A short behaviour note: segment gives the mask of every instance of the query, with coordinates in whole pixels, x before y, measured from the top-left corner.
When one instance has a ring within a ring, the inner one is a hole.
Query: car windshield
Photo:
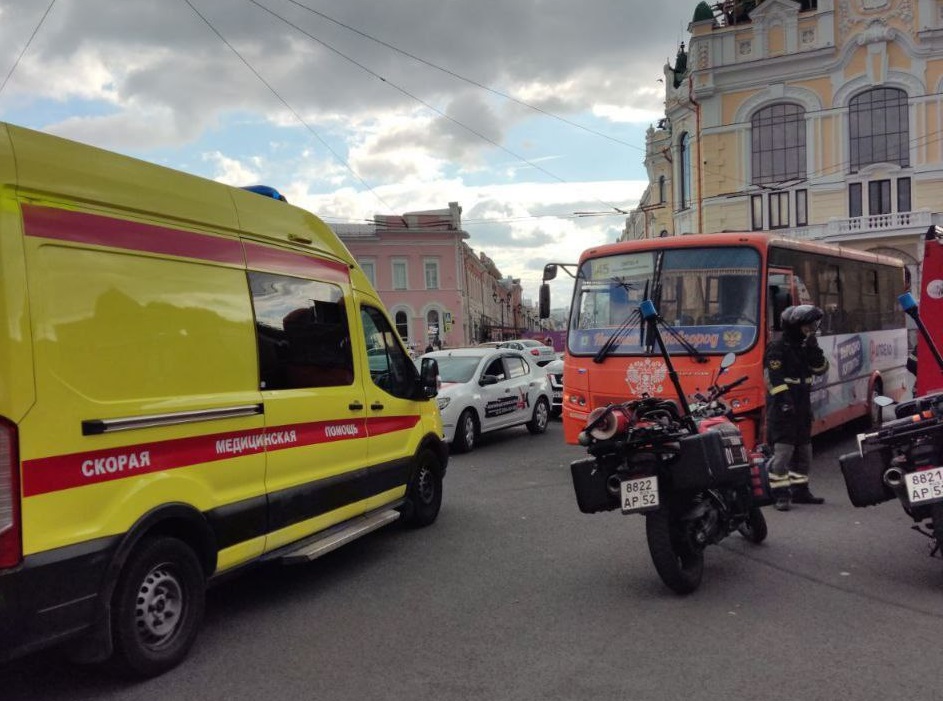
[[[700,352],[740,352],[752,346],[756,339],[759,308],[760,254],[752,248],[732,246],[652,250],[587,260],[581,265],[577,279],[568,340],[570,353],[584,355],[595,354],[645,298],[651,298],[663,319],[678,331],[685,340]],[[617,355],[639,354],[646,351],[636,324],[608,354]],[[665,340],[672,354],[688,353],[681,344],[666,333]]]
[[[480,357],[474,356],[440,356],[436,358],[439,370],[439,376],[442,382],[459,383],[469,382],[473,377],[480,361]]]

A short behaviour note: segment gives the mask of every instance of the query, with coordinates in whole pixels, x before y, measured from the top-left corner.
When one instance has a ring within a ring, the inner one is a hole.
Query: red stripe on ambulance
[[[244,256],[240,241],[83,212],[33,205],[23,203],[22,208],[25,234],[29,236],[61,240],[168,255],[206,260],[237,265],[244,265]]]
[[[323,421],[236,432],[214,434],[27,460],[23,462],[23,497],[30,497],[79,487],[259,453],[338,441],[358,439],[410,429],[418,423],[419,416],[399,416]]]

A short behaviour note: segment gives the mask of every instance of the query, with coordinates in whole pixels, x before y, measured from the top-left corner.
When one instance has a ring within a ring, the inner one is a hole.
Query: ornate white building
[[[674,67],[666,66],[665,119],[648,131],[646,163],[650,184],[639,206],[628,219],[624,238],[664,236],[698,232],[763,230],[885,253],[903,259],[914,274],[922,251],[920,239],[930,224],[943,224],[943,0],[730,0],[711,6],[702,2],[694,12],[687,53],[682,46]]]

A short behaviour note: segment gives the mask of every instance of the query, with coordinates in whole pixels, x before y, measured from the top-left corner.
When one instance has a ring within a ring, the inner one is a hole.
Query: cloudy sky
[[[526,295],[534,298],[544,262],[573,260],[589,245],[615,240],[625,223],[623,215],[574,217],[574,212],[610,212],[634,207],[644,187],[644,132],[662,113],[664,63],[673,58],[697,3],[693,0],[474,0],[46,0],[0,0],[0,119],[124,153],[234,185],[268,183],[329,222],[362,223],[376,215],[442,208],[457,200],[472,247],[494,258],[503,274],[522,278]]]

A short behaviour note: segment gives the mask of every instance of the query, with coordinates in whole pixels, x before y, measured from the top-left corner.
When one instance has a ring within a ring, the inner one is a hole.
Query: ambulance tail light
[[[17,434],[15,426],[0,419],[0,569],[18,565],[22,558],[20,514],[19,463],[17,452]]]

